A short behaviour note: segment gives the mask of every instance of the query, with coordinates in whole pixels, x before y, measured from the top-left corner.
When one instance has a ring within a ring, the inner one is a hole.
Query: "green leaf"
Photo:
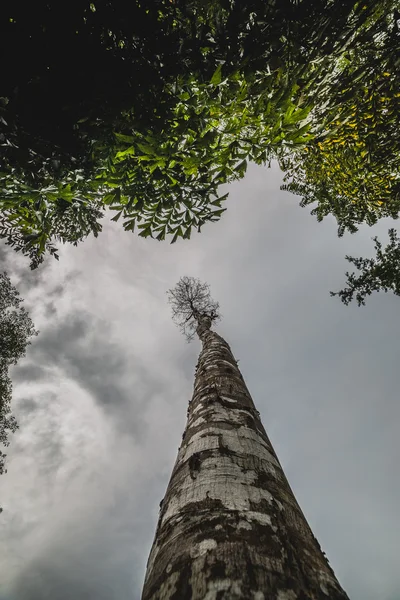
[[[151,225],[146,225],[146,226],[138,235],[141,237],[147,238],[152,236]]]
[[[121,211],[117,213],[111,220],[115,222],[117,222],[121,216],[123,212],[124,211]]]
[[[235,167],[235,171],[242,177],[243,177],[247,169],[247,160],[243,160],[240,164]]]
[[[114,191],[103,196],[102,200],[105,205],[110,205],[114,203],[115,201],[115,195]]]
[[[224,208],[216,211],[214,211],[210,214],[214,217],[214,216],[220,218],[223,212],[224,212],[228,209]]]
[[[220,64],[215,71],[210,81],[211,84],[216,86],[220,84],[222,79],[222,64]]]
[[[127,231],[134,231],[136,222],[136,218],[132,219],[131,220],[124,223],[124,230]]]
[[[115,158],[117,161],[122,160],[128,156],[132,156],[135,155],[135,150],[134,146],[130,146],[130,147],[123,151],[118,151],[115,156]]]
[[[178,237],[182,237],[183,235],[182,228],[179,226],[175,232],[175,233],[171,241],[171,245],[172,244],[176,242]]]
[[[139,143],[137,145],[138,147],[144,154],[148,155],[152,155],[156,154],[156,152],[154,148],[147,144]]]
[[[132,136],[127,135],[116,132],[114,132],[114,134],[117,140],[123,142],[131,144],[134,142],[135,138]]]

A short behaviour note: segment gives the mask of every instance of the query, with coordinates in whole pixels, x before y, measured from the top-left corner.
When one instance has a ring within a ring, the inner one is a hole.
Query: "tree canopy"
[[[137,228],[140,236],[166,239],[189,238],[192,230],[221,217],[226,196],[219,193],[220,185],[244,176],[249,160],[262,164],[276,157],[288,175],[288,188],[303,195],[303,203],[317,202],[316,215],[335,214],[341,227],[351,227],[362,219],[370,222],[384,214],[398,215],[398,131],[394,124],[398,101],[395,47],[398,42],[398,15],[395,1],[293,0],[271,3],[260,0],[157,0],[147,3],[136,0],[100,0],[55,6],[43,0],[28,5],[5,2],[0,46],[8,58],[2,76],[0,98],[0,142],[4,153],[0,173],[0,235],[11,245],[30,256],[32,268],[38,265],[46,250],[58,257],[53,242],[79,242],[92,232],[96,236],[101,230],[101,215],[110,208],[128,232]],[[345,173],[336,167],[345,161]]]
[[[0,443],[4,446],[9,446],[8,434],[15,431],[18,427],[15,418],[10,415],[10,405],[12,390],[12,384],[9,375],[9,367],[17,362],[23,356],[32,336],[37,335],[33,323],[25,309],[21,306],[22,300],[17,290],[12,284],[6,273],[0,273],[0,399]],[[0,474],[4,473],[4,464],[6,455],[0,450]]]
[[[320,99],[327,125],[298,153],[289,155],[281,163],[286,173],[286,189],[302,196],[302,206],[313,205],[312,213],[320,220],[330,214],[334,215],[339,225],[339,236],[346,231],[355,232],[359,223],[375,224],[380,217],[398,218],[400,206],[400,136],[397,117],[400,113],[400,14],[395,11],[382,17],[379,31],[370,32],[365,36],[364,44],[350,48],[344,52],[340,60],[341,70],[335,79],[335,86],[325,90],[325,94]],[[321,111],[320,106],[316,106],[316,112]]]

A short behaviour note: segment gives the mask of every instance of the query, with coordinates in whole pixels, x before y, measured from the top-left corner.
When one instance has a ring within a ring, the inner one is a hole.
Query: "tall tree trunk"
[[[187,425],[179,452],[161,509],[155,538],[148,562],[142,600],[349,600],[333,573],[296,500],[265,431],[229,346],[219,335],[209,329],[211,321],[199,324],[198,333],[203,343],[196,374],[193,397],[189,405]]]

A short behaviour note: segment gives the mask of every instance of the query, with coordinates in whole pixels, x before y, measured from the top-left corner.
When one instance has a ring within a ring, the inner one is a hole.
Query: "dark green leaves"
[[[117,141],[122,142],[127,144],[131,144],[134,140],[133,136],[130,136],[116,132],[114,132],[114,135],[117,140]]]
[[[210,81],[211,85],[216,86],[221,83],[222,77],[222,65],[220,64],[215,71]]]
[[[9,376],[9,367],[17,362],[25,353],[26,346],[30,343],[29,339],[37,333],[28,314],[21,305],[22,301],[17,290],[12,284],[6,273],[0,273],[0,399],[0,445],[9,446],[8,434],[15,431],[18,427],[15,418],[10,415],[10,405],[12,389],[11,380]],[[0,474],[4,473],[4,462],[6,455],[0,451]]]
[[[331,292],[331,296],[338,296],[345,305],[348,305],[354,298],[357,302],[358,306],[365,305],[366,298],[374,292],[384,291],[386,293],[390,291],[400,297],[400,240],[395,229],[389,229],[389,244],[383,249],[382,244],[377,237],[373,238],[375,244],[376,258],[368,259],[346,256],[346,259],[355,266],[360,273],[358,276],[354,273],[346,272],[347,280],[347,287],[340,291],[335,293]]]
[[[128,231],[159,240],[189,239],[192,230],[219,219],[223,211],[218,187],[244,176],[250,160],[260,165],[276,157],[288,172],[288,188],[303,195],[303,203],[316,202],[315,212],[320,220],[326,214],[339,215],[341,229],[399,210],[391,200],[398,185],[398,155],[392,144],[397,135],[394,120],[399,108],[395,93],[396,52],[389,53],[397,38],[392,1],[358,3],[347,0],[278,3],[259,0],[231,3],[218,0],[158,1],[152,6],[133,0],[129,5],[129,19],[123,4],[97,0],[94,12],[86,3],[68,8],[68,19],[55,20],[44,1],[45,11],[36,10],[20,14],[21,29],[12,27],[0,41],[12,62],[3,74],[0,108],[0,144],[4,157],[0,179],[0,235],[14,248],[28,254],[36,267],[46,250],[56,255],[53,241],[77,243],[91,233],[98,234],[104,209]],[[357,99],[357,140],[352,136],[353,98]],[[382,182],[391,171],[390,190],[382,195]],[[373,90],[373,99],[363,97],[363,87]],[[346,164],[345,176],[330,167]],[[347,144],[339,151],[338,134],[344,136]],[[40,48],[47,47],[45,69]],[[19,53],[9,51],[16,43]]]
[[[77,196],[82,196],[80,188],[82,182],[77,171],[68,181],[56,182],[38,189],[30,188],[6,177],[0,178],[0,188],[1,192],[0,201],[1,210],[0,217],[0,238],[4,238],[10,246],[28,256],[31,262],[31,268],[36,268],[42,261],[46,251],[58,259],[57,250],[52,242],[72,243],[75,245],[92,233],[97,237],[102,228],[99,221],[103,215],[101,201],[95,197],[99,194],[87,187],[85,193],[86,199]]]
[[[360,32],[360,42],[348,48],[342,71],[336,74],[332,84],[321,89],[320,104],[315,106],[316,135],[310,139],[306,147],[299,148],[297,152],[286,152],[281,157],[281,165],[286,174],[286,189],[302,196],[302,206],[313,205],[312,213],[320,220],[329,215],[334,215],[338,223],[340,236],[346,231],[355,232],[359,223],[375,224],[380,217],[397,218],[400,208],[400,132],[397,121],[400,110],[400,99],[398,79],[394,74],[398,72],[398,53],[400,49],[400,35],[398,30],[391,31],[392,20],[390,16],[386,20],[380,20],[378,25],[379,35],[370,36],[367,44],[363,44],[366,32]]]

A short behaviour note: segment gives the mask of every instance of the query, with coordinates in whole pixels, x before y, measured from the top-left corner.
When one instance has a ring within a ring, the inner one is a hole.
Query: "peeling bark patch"
[[[199,416],[192,424],[192,427],[197,427],[202,424],[205,423],[205,418],[203,416]]]
[[[275,470],[271,467],[269,467],[270,471],[269,473],[264,470],[260,470],[257,474],[257,478],[254,484],[257,487],[271,491],[271,478],[275,479],[276,475],[276,474]]]
[[[291,590],[280,590],[278,591],[277,600],[297,600],[297,594]]]
[[[213,580],[224,579],[226,575],[226,566],[224,561],[219,560],[215,560],[215,562],[211,565],[210,570],[210,578]]]
[[[208,552],[216,548],[217,547],[217,543],[215,539],[204,539],[196,546],[191,550],[191,554],[192,558],[199,557],[197,556],[202,556]]]
[[[194,479],[197,477],[198,472],[200,469],[201,462],[200,460],[199,453],[193,453],[195,454],[191,455],[188,461],[189,469],[191,478]]]
[[[224,444],[224,438],[222,433],[218,433],[218,446],[219,452],[221,456],[226,456],[231,457],[235,455],[235,452],[229,448],[229,447]]]
[[[220,401],[223,401],[228,403],[228,405],[235,404],[239,401],[238,400],[234,398],[225,396],[221,396],[219,397]]]
[[[242,520],[238,523],[237,527],[239,530],[242,529],[250,530],[252,529],[252,525],[247,521],[246,520]]]
[[[176,591],[171,596],[163,594],[163,596],[160,596],[160,600],[162,599],[175,600],[192,600],[193,594],[192,595],[191,575],[191,571],[190,566],[186,565],[182,568],[179,574],[179,578],[176,585]]]
[[[239,514],[248,520],[255,521],[263,525],[272,525],[270,516],[264,512],[248,511],[246,512],[241,513]]]
[[[211,499],[208,495],[204,500],[196,502],[186,504],[182,511],[183,513],[194,512],[207,512],[213,510],[220,510],[225,508],[221,500],[212,498]]]
[[[204,600],[215,600],[230,599],[235,600],[243,597],[241,591],[241,581],[233,581],[229,579],[219,580],[213,582],[209,582],[208,586],[208,590]]]

